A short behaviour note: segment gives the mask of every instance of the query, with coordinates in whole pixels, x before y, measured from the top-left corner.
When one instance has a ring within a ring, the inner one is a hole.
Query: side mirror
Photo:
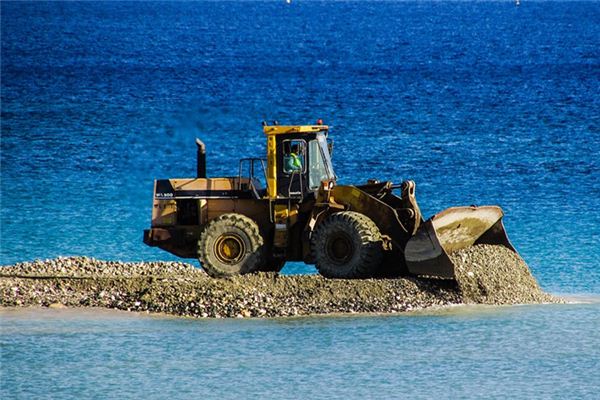
[[[332,157],[334,144],[333,139],[327,139],[328,150],[330,155],[330,157]]]

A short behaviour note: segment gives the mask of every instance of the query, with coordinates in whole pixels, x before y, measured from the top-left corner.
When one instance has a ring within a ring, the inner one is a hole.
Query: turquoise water
[[[236,175],[239,157],[264,156],[265,146],[260,120],[277,120],[283,123],[309,123],[321,117],[332,126],[336,172],[342,183],[364,182],[367,178],[416,181],[420,207],[427,216],[453,205],[498,204],[506,211],[505,223],[511,239],[543,287],[553,293],[591,297],[591,304],[453,310],[449,313],[386,317],[312,318],[283,320],[206,321],[53,310],[43,312],[1,311],[1,398],[238,398],[242,397],[419,398],[598,398],[600,250],[600,1],[512,2],[315,2],[295,0],[266,2],[1,2],[0,265],[39,258],[73,255],[126,260],[174,259],[167,253],[142,245],[142,231],[149,226],[153,178],[194,176],[195,136],[207,143],[209,176]],[[284,273],[314,273],[314,267],[290,263]]]
[[[163,399],[168,398],[328,398],[332,399],[399,398],[467,398],[596,399],[600,390],[600,332],[598,324],[600,297],[587,304],[503,307],[462,307],[431,313],[390,316],[328,317],[262,320],[203,320],[156,317],[117,312],[59,310],[1,311],[2,387],[1,398],[75,399],[86,398],[120,399],[125,398]]]

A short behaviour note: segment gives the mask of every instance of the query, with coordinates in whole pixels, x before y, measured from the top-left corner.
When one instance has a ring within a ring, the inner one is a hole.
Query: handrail
[[[267,160],[263,158],[253,158],[244,158],[240,159],[239,163],[238,182],[238,190],[242,190],[241,184],[242,186],[243,169],[244,161],[249,163],[248,175],[250,188],[257,199],[260,199],[260,195],[258,189],[254,183],[255,175],[255,162],[260,162],[267,185],[268,187],[268,181],[266,178],[266,171],[264,163]]]
[[[291,174],[290,182],[288,188],[288,194],[291,198],[293,193],[294,194],[299,194],[302,198],[304,197],[302,175],[303,177],[303,172],[301,171],[292,171]],[[295,176],[297,175],[299,176],[300,192],[292,192],[292,185],[294,181],[294,176]]]

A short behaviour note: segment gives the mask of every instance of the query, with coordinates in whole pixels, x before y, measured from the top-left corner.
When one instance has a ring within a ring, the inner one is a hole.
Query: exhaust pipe
[[[197,152],[197,178],[206,178],[206,147],[204,143],[200,139],[196,138]]]

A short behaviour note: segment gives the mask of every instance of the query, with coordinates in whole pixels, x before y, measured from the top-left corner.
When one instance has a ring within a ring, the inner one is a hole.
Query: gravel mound
[[[455,282],[410,279],[352,280],[330,280],[317,275],[285,276],[274,273],[262,273],[222,279],[211,278],[200,269],[184,263],[170,262],[131,263],[104,261],[81,257],[71,257],[17,264],[0,269],[0,306],[93,306],[138,311],[161,312],[178,315],[201,317],[271,317],[318,314],[371,312],[391,313],[461,303]]]
[[[450,257],[455,266],[457,282],[465,302],[487,304],[512,304],[556,302],[560,300],[542,291],[523,259],[517,254],[503,246],[493,245],[477,245],[452,253]]]
[[[179,274],[183,276],[188,276],[207,275],[203,270],[192,265],[181,262],[136,262],[107,261],[84,257],[59,257],[55,259],[39,260],[28,262],[18,263],[12,266],[0,267],[0,274],[7,275],[42,276],[97,277],[115,276],[124,277],[168,275]]]
[[[158,312],[195,317],[271,317],[339,313],[392,313],[465,303],[508,304],[559,301],[542,292],[523,260],[512,252],[502,247],[484,245],[456,252],[451,257],[457,266],[457,281],[409,278],[353,280],[327,279],[317,275],[285,276],[274,273],[261,273],[222,279],[211,278],[204,271],[189,264],[178,262],[141,262],[137,263],[99,260],[85,257],[73,257],[21,263],[0,268],[0,306],[31,306],[70,307],[87,306],[113,308],[134,311]]]

